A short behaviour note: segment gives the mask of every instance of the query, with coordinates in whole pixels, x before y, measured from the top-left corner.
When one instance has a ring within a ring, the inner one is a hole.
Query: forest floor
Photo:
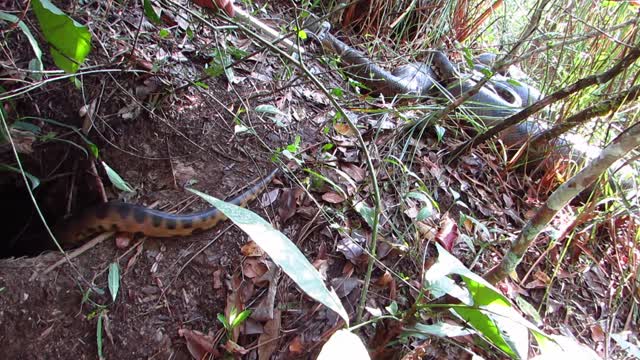
[[[99,156],[136,190],[126,194],[109,185],[100,162],[95,162],[108,198],[184,213],[203,209],[208,205],[183,189],[187,186],[225,200],[275,168],[274,155],[288,149],[309,168],[335,181],[345,193],[317,185],[300,169],[280,174],[250,207],[290,238],[336,289],[350,315],[356,311],[367,257],[354,242],[365,243],[370,237],[368,226],[350,206],[372,194],[362,156],[351,131],[335,118],[330,102],[302,74],[271,53],[261,52],[232,66],[233,80],[223,74],[190,85],[218,55],[216,45],[250,53],[260,48],[242,34],[196,25],[192,39],[178,21],[166,37],[145,19],[139,3],[109,7],[97,1],[81,6],[55,2],[62,10],[89,25],[95,41],[89,62],[104,71],[82,76],[80,89],[70,81],[50,81],[16,102],[16,114],[47,119],[80,128],[94,122],[88,137],[98,146]],[[53,265],[65,257],[54,249],[19,176],[2,176],[0,195],[11,246],[2,245],[5,258],[0,261],[0,340],[4,359],[97,358],[97,321],[102,321],[104,357],[114,359],[154,358],[190,359],[202,338],[214,345],[223,330],[217,316],[235,305],[264,311],[274,316],[251,317],[240,330],[238,342],[253,358],[312,358],[341,323],[335,314],[306,297],[289,278],[273,273],[274,263],[247,250],[248,236],[227,221],[210,231],[183,238],[161,239],[138,237],[123,249],[110,237],[58,267]],[[435,251],[425,249],[434,240],[446,245],[468,267],[480,275],[497,262],[508,244],[546,195],[543,186],[518,173],[507,171],[502,158],[488,146],[477,149],[455,165],[445,164],[439,155],[459,144],[464,139],[449,136],[443,143],[433,139],[407,141],[416,155],[411,168],[434,193],[439,206],[430,220],[422,223],[416,244],[384,233],[377,256],[384,265],[376,268],[367,303],[370,308],[384,308],[393,300],[405,307],[416,295],[406,286],[416,286]],[[509,298],[524,297],[537,308],[544,304],[545,313],[538,325],[547,332],[573,336],[600,354],[605,348],[601,315],[610,311],[611,266],[603,260],[595,265],[579,262],[560,268],[553,283],[549,278],[563,247],[548,247],[541,241],[527,257],[522,268],[537,267],[500,287]],[[68,143],[85,144],[74,132],[48,121],[33,121],[49,139],[21,137],[23,166],[42,181],[34,194],[49,224],[99,201],[100,183],[86,153]],[[419,201],[399,200],[395,187],[413,186],[411,181],[396,183],[399,177],[382,154],[376,154],[385,210],[411,223],[421,209]],[[349,104],[368,143],[387,149],[403,122],[399,119],[366,114],[362,97],[349,96]],[[25,38],[15,34],[6,53],[19,68],[30,59]],[[470,354],[443,341],[432,339],[428,356],[464,358]],[[315,58],[308,65],[333,89],[343,81]],[[108,290],[108,268],[115,261],[120,267],[120,290],[114,303]],[[273,25],[291,17],[285,5],[270,7]],[[362,329],[360,336],[373,348],[381,327]],[[411,343],[389,345],[397,358],[411,351]],[[264,302],[269,284],[277,286],[275,307]],[[488,358],[495,357],[469,339],[460,341]],[[1,147],[2,163],[15,164],[10,147]],[[630,310],[621,307],[614,312],[623,323]],[[279,113],[254,111],[260,105],[269,105]],[[563,216],[553,224],[561,229],[570,216]],[[331,226],[336,223],[349,230],[348,236]],[[574,255],[573,262],[585,248],[570,247]],[[381,225],[388,227],[394,216],[386,216]],[[474,215],[461,220],[461,212]],[[403,274],[403,282],[391,274]]]

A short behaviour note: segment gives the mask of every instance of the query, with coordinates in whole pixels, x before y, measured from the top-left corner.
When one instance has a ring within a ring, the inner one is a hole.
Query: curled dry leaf
[[[218,289],[222,288],[222,269],[220,268],[213,272],[213,280],[212,278],[213,285],[213,289]]]
[[[359,257],[363,254],[364,251],[361,245],[359,245],[350,237],[343,237],[339,242],[336,247],[338,251],[342,253],[348,260],[355,263]]]
[[[251,279],[255,279],[260,277],[265,274],[268,270],[268,266],[265,264],[264,260],[258,259],[247,259],[243,262],[242,271],[243,275],[247,278]]]
[[[436,239],[447,251],[451,252],[454,245],[459,236],[458,227],[454,220],[448,216],[445,216],[442,223],[440,228],[436,235]]]
[[[349,137],[352,137],[356,135],[356,134],[347,123],[335,123],[334,128],[338,134]]]
[[[277,188],[263,194],[260,198],[260,206],[262,207],[266,207],[274,203],[278,198],[279,194],[282,190],[283,189]]]
[[[179,187],[183,187],[189,184],[192,180],[196,178],[196,171],[192,166],[188,166],[181,162],[174,159],[175,163],[173,170],[173,174],[175,178],[176,182]]]
[[[200,332],[188,329],[179,329],[178,332],[179,336],[181,336],[185,338],[188,350],[193,358],[198,360],[206,358],[209,353],[212,357],[216,358],[220,356],[218,352],[214,347],[214,336],[206,335]]]
[[[252,240],[243,245],[241,248],[241,252],[243,256],[252,257],[261,257],[265,254],[263,250]]]

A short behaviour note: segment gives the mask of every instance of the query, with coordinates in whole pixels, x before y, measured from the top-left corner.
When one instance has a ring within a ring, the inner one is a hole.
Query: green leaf
[[[220,313],[218,313],[217,316],[218,321],[220,321],[225,329],[228,331],[232,330],[231,329],[230,325],[227,320],[224,314]]]
[[[134,190],[130,187],[128,183],[122,179],[118,173],[107,165],[103,160],[102,164],[105,169],[108,176],[112,184],[118,189],[124,191],[130,192],[134,192]]]
[[[437,125],[435,125],[435,128],[438,142],[440,142],[443,140],[446,130],[444,127]]]
[[[97,350],[99,359],[103,359],[104,358],[103,353],[103,345],[102,324],[102,312],[98,313],[98,317],[96,331]]]
[[[157,12],[153,5],[152,5],[150,0],[143,0],[143,4],[144,12],[145,15],[149,21],[156,25],[160,25],[162,23],[159,12]]]
[[[170,36],[170,31],[168,29],[164,29],[164,28],[159,31],[159,37],[163,39],[165,39]]]
[[[108,280],[108,287],[112,297],[112,299],[115,303],[120,284],[120,270],[117,262],[112,262],[109,267]]]
[[[32,190],[38,187],[40,183],[40,179],[31,174],[25,171],[24,173],[31,183],[31,188]],[[13,167],[9,165],[4,164],[0,164],[0,171],[12,171],[20,174],[22,171],[18,168]]]
[[[200,196],[215,207],[252,238],[271,258],[306,294],[328,307],[342,317],[348,326],[349,318],[335,291],[329,291],[325,285],[320,274],[306,258],[294,243],[255,213],[241,207],[222,201],[193,189],[188,190]]]
[[[369,227],[373,228],[374,223],[374,219],[375,213],[374,208],[368,206],[362,201],[355,204],[354,208],[361,216],[369,226]]]
[[[322,151],[327,152],[331,150],[335,147],[335,145],[331,143],[328,143],[324,145],[323,144]]]
[[[27,25],[17,17],[11,14],[0,11],[0,20],[16,23],[17,21],[19,27],[27,38],[35,54],[35,58],[30,61],[29,66],[30,70],[41,72],[39,73],[34,73],[30,76],[39,81],[42,77],[43,66],[41,58],[42,58],[42,53],[36,39],[35,39]]]
[[[298,38],[302,40],[306,40],[308,37],[307,33],[302,29],[297,29],[297,34]]]
[[[425,284],[440,291],[440,296],[444,292],[457,298],[470,307],[458,307],[452,308],[452,312],[474,328],[494,345],[512,357],[526,357],[528,345],[528,334],[527,329],[532,331],[537,336],[548,337],[514,310],[506,297],[498,290],[481,277],[468,269],[459,261],[438,244],[436,244],[439,253],[437,262],[425,273]],[[467,287],[466,294],[460,292],[461,288],[446,276],[451,274],[456,274],[461,276]]]
[[[231,328],[233,329],[237,327],[243,323],[251,314],[251,310],[249,309],[245,309],[239,314],[231,319]]]
[[[441,322],[431,325],[427,325],[418,323],[404,331],[402,335],[404,337],[413,336],[422,339],[426,339],[429,335],[441,337],[454,337],[470,335],[475,332],[467,327]]]
[[[32,3],[34,12],[38,20],[40,27],[45,38],[51,46],[50,51],[56,65],[61,69],[68,73],[75,73],[83,62],[91,49],[91,35],[86,27],[76,22],[65,14],[48,0],[34,0]]]
[[[91,153],[96,159],[99,157],[99,148],[94,143],[90,142],[87,139],[87,146],[88,146]]]

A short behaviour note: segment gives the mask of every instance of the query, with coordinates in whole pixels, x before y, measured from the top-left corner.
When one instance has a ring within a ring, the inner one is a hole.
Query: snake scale
[[[173,214],[156,210],[133,204],[116,201],[111,201],[90,208],[72,217],[68,220],[57,226],[54,232],[57,238],[67,247],[77,246],[86,238],[98,232],[113,231],[141,234],[154,237],[164,237],[187,236],[199,231],[203,231],[211,228],[227,218],[217,208],[211,207],[198,212],[187,214]],[[258,196],[278,173],[278,168],[254,185],[236,197],[228,201],[235,205],[244,206]]]

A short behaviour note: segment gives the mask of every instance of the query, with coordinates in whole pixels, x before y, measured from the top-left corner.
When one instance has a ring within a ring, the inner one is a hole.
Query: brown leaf
[[[248,353],[248,350],[231,340],[228,340],[224,345],[225,350],[232,354],[236,354],[245,355]]]
[[[342,196],[337,193],[333,192],[327,192],[322,195],[322,199],[325,201],[329,203],[337,204],[342,202],[345,200]]]
[[[452,248],[459,236],[457,224],[456,225],[455,221],[448,216],[444,216],[443,223],[440,228],[436,235],[436,239],[447,251],[451,252]]]
[[[282,224],[283,224],[296,213],[297,207],[297,199],[303,194],[302,189],[290,189],[283,189],[282,196],[281,195],[278,211],[278,215]]]
[[[362,246],[358,245],[351,237],[343,237],[337,245],[336,249],[343,254],[346,258],[352,262],[357,262],[357,259],[362,255],[364,251]]]
[[[264,327],[264,333],[259,337],[258,342],[258,358],[267,360],[270,359],[273,353],[278,350],[278,339],[281,328],[281,314],[279,310],[274,310],[274,319],[267,321]]]
[[[220,356],[218,352],[214,347],[214,337],[194,330],[186,329],[179,329],[178,334],[185,338],[188,350],[193,358],[199,360],[206,358],[210,353],[212,357],[216,358]]]
[[[249,257],[261,257],[265,254],[263,249],[258,246],[253,240],[250,240],[250,241],[246,243],[241,247],[241,251],[242,255]]]
[[[262,259],[255,259],[251,258],[247,259],[243,262],[242,271],[243,275],[247,278],[252,279],[258,278],[267,272],[268,268]]]
[[[349,137],[352,137],[356,135],[356,134],[347,123],[335,123],[334,128],[338,134]]]
[[[366,171],[362,168],[350,163],[346,163],[341,165],[341,170],[348,174],[354,181],[358,183],[363,181],[365,179],[366,175]]]
[[[301,336],[296,336],[289,344],[288,348],[291,353],[296,354],[300,354],[304,351],[305,347],[304,343]]]
[[[599,324],[594,324],[590,326],[591,336],[592,340],[597,342],[601,342],[605,341],[606,335],[605,337],[605,332]]]

